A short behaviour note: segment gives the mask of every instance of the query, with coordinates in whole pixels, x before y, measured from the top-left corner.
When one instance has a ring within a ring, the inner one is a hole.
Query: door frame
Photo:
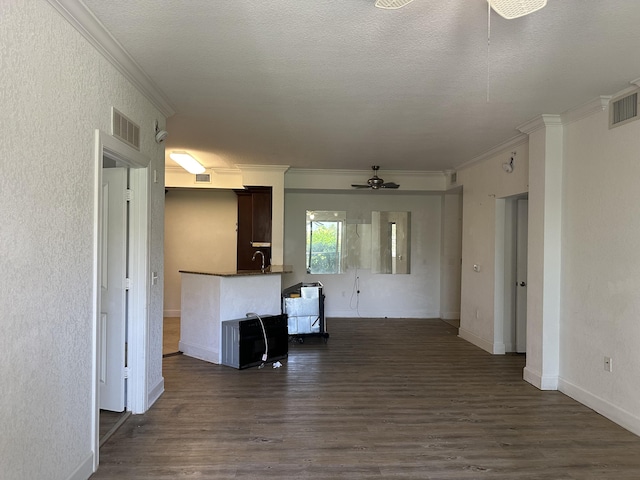
[[[502,354],[516,351],[515,339],[516,291],[517,270],[516,265],[516,232],[518,216],[517,203],[519,199],[528,199],[528,192],[512,196],[496,199],[495,261],[494,296],[494,333],[493,354]]]
[[[130,189],[134,192],[130,204],[129,220],[130,224],[129,245],[129,271],[132,282],[129,294],[127,335],[128,339],[127,366],[128,366],[126,410],[136,413],[143,413],[148,409],[147,388],[147,363],[149,320],[148,306],[150,297],[149,272],[149,170],[150,158],[103,131],[96,129],[95,134],[94,167],[94,224],[93,255],[92,368],[92,447],[94,472],[99,465],[99,348],[101,340],[100,322],[101,306],[102,240],[103,211],[102,206],[102,172],[104,155],[130,168]]]

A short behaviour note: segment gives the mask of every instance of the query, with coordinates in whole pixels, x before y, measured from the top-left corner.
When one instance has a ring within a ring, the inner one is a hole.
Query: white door
[[[100,409],[121,412],[125,410],[126,310],[127,238],[127,204],[126,200],[127,168],[104,168],[103,173],[102,195],[103,199],[102,269],[101,290],[101,316],[99,338],[100,351],[99,386]]]
[[[516,262],[516,323],[515,327],[516,341],[516,352],[521,353],[526,353],[526,331],[527,309],[527,261],[528,251],[527,247],[528,235],[528,199],[518,199],[517,204]]]

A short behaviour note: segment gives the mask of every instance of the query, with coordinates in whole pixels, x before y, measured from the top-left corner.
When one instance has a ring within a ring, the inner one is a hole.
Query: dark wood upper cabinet
[[[272,194],[272,187],[248,187],[244,190],[236,190],[238,205],[237,246],[237,270],[255,270],[261,268],[261,259],[259,255],[255,261],[251,260],[256,251],[262,251],[265,258],[265,266],[270,265],[271,255]]]
[[[251,193],[252,207],[252,236],[251,240],[254,244],[259,243],[263,244],[266,243],[271,244],[272,209],[272,199],[271,188],[267,191],[259,191]]]

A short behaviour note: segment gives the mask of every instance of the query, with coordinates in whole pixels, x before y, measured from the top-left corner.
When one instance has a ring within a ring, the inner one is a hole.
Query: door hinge
[[[130,375],[130,371],[129,367],[124,367],[124,378],[127,379],[128,379]]]
[[[125,194],[125,198],[127,202],[132,201],[133,197],[133,191],[130,189],[126,189]]]
[[[125,278],[125,290],[129,291],[132,287],[132,282],[130,278]]]

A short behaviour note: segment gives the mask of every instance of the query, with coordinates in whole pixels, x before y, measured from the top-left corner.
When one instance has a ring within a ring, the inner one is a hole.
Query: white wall
[[[560,331],[560,389],[618,422],[640,435],[640,289],[640,216],[636,213],[640,202],[640,120],[609,131],[607,121],[608,109],[565,126],[564,186],[562,244],[562,293]],[[603,366],[604,356],[613,357],[613,372],[605,372]]]
[[[441,291],[440,304],[440,318],[447,319],[460,319],[460,303],[462,244],[462,198],[461,191],[443,195],[442,217],[441,270],[440,287]]]
[[[283,276],[283,288],[302,281],[309,282],[320,281],[324,286],[326,317],[388,317],[437,318],[440,314],[440,271],[442,194],[402,194],[398,192],[312,193],[291,192],[285,191],[285,264],[293,266],[294,274]],[[371,211],[411,211],[411,274],[405,275],[372,274],[370,269],[350,269],[346,273],[335,275],[306,275],[305,260],[305,210],[335,210],[346,211],[348,223],[359,219],[371,223]],[[359,277],[360,292],[358,309],[357,295],[353,295],[356,276]]]
[[[498,336],[495,328],[496,308],[502,309],[502,305],[496,305],[494,297],[496,290],[496,282],[503,280],[496,277],[496,239],[503,241],[502,237],[496,235],[496,224],[504,224],[504,203],[500,199],[527,192],[528,166],[528,153],[527,144],[523,143],[462,168],[458,172],[458,183],[463,185],[462,267],[461,286],[460,336],[482,348],[492,353],[498,353],[503,347],[503,335],[501,331]],[[503,171],[502,164],[509,161],[512,151],[516,152],[514,171],[509,174]],[[479,265],[479,272],[474,271],[474,265]]]
[[[4,280],[0,295],[3,330],[0,337],[2,394],[0,398],[0,454],[3,479],[51,479],[86,478],[92,466],[92,329],[93,323],[92,306],[94,214],[94,129],[110,132],[110,109],[113,105],[141,126],[142,152],[151,158],[150,170],[157,170],[160,183],[151,185],[150,269],[162,275],[163,151],[153,140],[153,121],[165,122],[160,113],[109,64],[84,38],[45,1],[24,0],[0,3],[0,44],[3,48],[0,72],[0,109],[4,116],[0,148],[0,267]],[[149,391],[161,382],[162,283],[151,288],[149,350],[153,360],[148,366]]]
[[[236,249],[237,195],[230,190],[193,189],[171,189],[165,197],[165,271],[164,316],[180,316],[181,284],[181,270],[212,272],[236,271]]]

